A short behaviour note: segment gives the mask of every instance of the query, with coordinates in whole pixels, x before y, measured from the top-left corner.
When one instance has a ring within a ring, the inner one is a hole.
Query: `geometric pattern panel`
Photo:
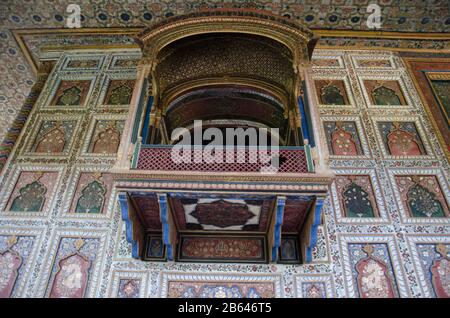
[[[274,196],[260,196],[238,195],[234,196],[226,195],[209,194],[199,195],[190,194],[172,193],[170,196],[170,201],[176,220],[179,230],[196,230],[200,229],[207,230],[240,230],[265,232],[267,228],[269,217],[272,211],[274,203]]]

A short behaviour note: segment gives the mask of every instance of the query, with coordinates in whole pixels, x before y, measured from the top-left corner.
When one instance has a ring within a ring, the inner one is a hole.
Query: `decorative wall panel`
[[[269,276],[257,275],[251,276],[212,274],[196,275],[163,273],[161,285],[161,297],[178,298],[272,298],[281,296],[281,284],[279,276]]]
[[[65,52],[60,58],[38,98],[0,176],[0,263],[14,269],[21,262],[17,275],[11,270],[0,285],[1,296],[22,297],[56,297],[68,295],[76,297],[188,297],[196,296],[339,297],[363,297],[377,295],[392,297],[441,297],[446,295],[446,277],[439,274],[448,269],[444,248],[449,249],[449,165],[429,116],[401,58],[395,53],[384,51],[315,50],[310,78],[314,87],[314,81],[343,81],[348,105],[323,105],[319,103],[316,88],[309,92],[322,120],[320,131],[327,137],[325,123],[353,123],[349,130],[356,147],[356,155],[333,153],[331,132],[322,144],[331,150],[329,165],[338,178],[324,204],[323,222],[318,229],[317,245],[312,252],[312,262],[307,265],[224,262],[168,262],[158,258],[162,251],[158,233],[154,233],[147,256],[151,261],[134,260],[116,200],[117,194],[111,191],[112,185],[128,186],[127,182],[111,180],[110,174],[116,158],[116,153],[93,152],[93,143],[103,130],[97,128],[97,123],[125,122],[129,105],[104,105],[110,81],[127,81],[136,79],[137,50],[123,51]],[[405,101],[404,105],[375,105],[368,94],[364,81],[397,82]],[[64,82],[90,82],[83,105],[54,106],[52,102],[60,85]],[[247,187],[237,182],[229,182],[228,191],[264,191],[269,197],[274,190],[303,190],[298,184],[256,184]],[[373,217],[348,217],[344,200],[351,211],[357,210],[351,196],[353,189],[360,191],[356,198],[371,203]],[[417,217],[409,212],[408,201],[416,206],[429,206],[439,212],[434,216]],[[173,188],[180,192],[194,187],[192,182],[170,182]],[[266,229],[271,204],[259,214],[259,225]],[[43,140],[52,128],[55,133],[46,137],[57,142],[38,145],[37,135]],[[158,213],[145,220],[161,228]],[[397,121],[405,133],[390,135]],[[211,183],[198,182],[195,187],[211,191]],[[159,189],[161,181],[141,182],[149,187]],[[352,176],[356,185],[344,196]],[[30,203],[29,197],[34,198],[28,212],[18,211]],[[414,176],[422,188],[411,189]],[[8,241],[18,237],[8,254]],[[285,257],[292,259],[292,254],[286,249]],[[61,139],[63,146],[56,146]]]
[[[332,298],[334,294],[333,295],[332,278],[328,275],[310,275],[306,276],[302,275],[296,275],[295,278],[297,297],[302,298]]]

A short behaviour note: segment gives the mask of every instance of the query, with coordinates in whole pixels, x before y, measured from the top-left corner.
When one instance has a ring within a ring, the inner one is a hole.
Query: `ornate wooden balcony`
[[[133,159],[132,169],[154,171],[173,171],[196,172],[209,172],[213,173],[224,172],[231,172],[256,173],[261,172],[270,167],[270,163],[265,163],[258,159],[269,154],[266,150],[259,150],[255,148],[235,148],[231,161],[229,156],[227,163],[227,152],[224,148],[222,162],[218,163],[208,163],[202,160],[202,148],[198,147],[192,148],[189,158],[189,162],[183,162],[177,163],[172,159],[171,154],[173,147],[164,145],[142,145],[136,147]],[[279,159],[279,168],[274,172],[279,173],[313,173],[313,163],[311,158],[309,146],[303,147],[280,147],[277,155]]]

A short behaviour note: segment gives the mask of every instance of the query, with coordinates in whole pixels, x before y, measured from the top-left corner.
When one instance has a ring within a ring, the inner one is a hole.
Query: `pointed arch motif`
[[[347,186],[347,187],[343,194],[343,199],[345,212],[347,217],[375,217],[374,210],[370,198],[369,194],[360,186],[353,181]]]
[[[372,92],[372,95],[374,102],[375,105],[402,105],[401,99],[400,98],[393,89],[387,87],[382,84],[374,88]]]
[[[340,89],[336,86],[329,83],[329,84],[322,87],[321,90],[321,95],[322,103],[328,105],[345,105],[345,99]]]
[[[41,153],[62,153],[64,150],[66,142],[65,131],[63,127],[61,122],[57,122],[54,127],[47,132],[38,140],[37,145],[34,152]]]
[[[407,193],[407,204],[411,214],[414,217],[444,217],[446,216],[443,208],[439,200],[437,199],[435,194],[417,182],[412,186],[411,186]]]
[[[394,288],[390,277],[389,277],[387,265],[382,261],[377,259],[372,256],[374,249],[372,245],[366,245],[363,249],[367,256],[359,261],[356,265],[358,287],[361,298],[395,298]]]
[[[113,81],[110,85],[111,85],[109,92],[106,99],[105,104],[110,105],[128,105],[130,102],[132,96],[133,88],[129,82],[130,81],[121,81],[117,82]]]
[[[84,245],[84,241],[80,239],[75,242],[76,252],[60,260],[58,264],[58,269],[54,279],[50,293],[50,298],[83,298],[85,294],[89,277],[89,271],[91,264],[90,260],[80,253],[80,249]]]
[[[422,151],[419,146],[418,142],[416,141],[414,136],[410,132],[406,131],[401,128],[399,123],[394,123],[391,132],[387,136],[388,149],[391,155],[405,156],[406,155],[412,156],[419,155],[423,155]]]
[[[319,287],[314,283],[310,286],[308,287],[307,292],[306,294],[307,298],[324,298],[323,292],[322,291],[320,287]]]
[[[80,105],[81,103],[82,95],[82,89],[79,88],[75,85],[74,85],[64,90],[63,90],[62,94],[57,98],[55,105],[60,106],[69,106]]]
[[[450,298],[450,260],[447,255],[448,255],[447,247],[441,243],[436,246],[436,251],[440,254],[440,258],[434,260],[430,269],[432,278],[431,282],[436,295],[439,298]]]
[[[118,149],[120,141],[121,135],[117,127],[115,122],[111,122],[106,129],[99,133],[97,137],[94,142],[92,153],[112,154],[116,153]]]
[[[46,187],[40,182],[38,177],[38,179],[26,185],[19,190],[19,194],[13,201],[10,208],[10,211],[17,212],[41,212],[45,202],[45,194],[47,191]]]
[[[341,123],[337,123],[336,126],[337,129],[333,132],[331,138],[332,138],[331,143],[333,154],[336,155],[353,156],[358,155],[357,145],[353,139],[353,135],[349,132],[346,131]]]
[[[104,184],[100,180],[96,179],[84,187],[82,191],[82,195],[78,199],[75,212],[78,213],[101,213],[103,206],[104,202],[104,198],[106,191]]]
[[[4,252],[0,252],[0,298],[6,298],[10,297],[12,293],[17,279],[19,274],[19,270],[23,262],[22,258],[16,251],[12,250],[13,245],[17,242],[17,237],[13,236],[8,239],[8,248]]]

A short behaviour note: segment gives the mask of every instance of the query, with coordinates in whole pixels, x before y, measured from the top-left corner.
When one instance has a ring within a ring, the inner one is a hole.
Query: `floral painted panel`
[[[349,103],[344,82],[345,81],[339,80],[317,80],[315,83],[320,104],[327,105],[348,105]]]
[[[367,91],[373,105],[407,105],[399,84],[397,81],[372,81],[368,80],[364,81]]]
[[[450,244],[416,244],[417,250],[420,256],[422,268],[433,296],[440,298],[450,298]]]
[[[67,153],[68,149],[70,145],[70,138],[72,138],[75,130],[76,125],[76,121],[53,121],[51,120],[42,122],[32,147],[31,151],[36,153],[55,154],[62,154]]]
[[[130,103],[133,91],[135,80],[111,80],[108,87],[104,102],[105,105],[127,105]]]
[[[265,283],[260,282],[258,283],[224,282],[207,282],[169,281],[169,288],[168,297],[171,298],[271,298],[275,297],[275,288],[274,283]]]
[[[304,298],[327,298],[326,287],[325,283],[323,282],[303,282],[301,287],[302,289],[302,295],[304,295]]]
[[[67,64],[67,68],[97,68],[99,63],[99,62],[98,58],[97,60],[70,60]]]
[[[81,172],[78,181],[70,210],[70,212],[81,213],[105,213],[107,207],[108,199],[111,193],[112,175],[107,173],[99,173]]]
[[[450,125],[450,80],[432,80],[431,82],[435,95],[439,102],[441,112],[442,112],[444,116],[447,120],[448,125]]]
[[[94,130],[91,139],[88,150],[89,153],[102,154],[115,154],[117,151],[120,143],[121,135],[123,131],[125,121],[105,120],[97,120],[95,124]]]
[[[348,121],[349,122],[339,122],[325,121],[323,125],[325,130],[329,150],[332,155],[347,156],[351,156],[362,155],[363,152],[357,129],[356,123]]]
[[[122,68],[133,68],[137,66],[139,61],[138,59],[116,59],[114,62],[113,67]]]
[[[55,186],[55,181],[58,174],[57,172],[40,172],[23,171],[20,174],[13,190],[10,196],[6,209],[7,211],[16,212],[41,212],[46,210],[49,206],[51,199],[51,195]]]
[[[385,68],[392,67],[391,62],[387,59],[372,60],[362,59],[356,59],[358,67],[371,68]]]
[[[51,105],[58,106],[81,106],[85,104],[86,99],[87,95],[91,82],[90,80],[68,81],[64,80],[61,81],[53,99]]]
[[[63,237],[60,240],[56,255],[54,260],[47,287],[46,297],[55,298],[83,298],[89,288],[89,279],[92,274],[93,265],[99,252],[100,239],[94,238],[85,238]]]
[[[300,261],[300,256],[298,244],[298,238],[294,236],[291,237],[287,236],[282,236],[281,240],[281,244],[279,250],[279,263],[299,263]]]
[[[369,175],[340,175],[335,178],[335,182],[338,194],[340,206],[346,217],[363,218],[370,218],[379,216],[376,200],[373,189],[372,183]]]
[[[5,298],[17,296],[17,292],[18,282],[21,280],[25,273],[24,271],[31,259],[31,254],[35,244],[36,236],[8,236],[0,235],[0,298]]]
[[[397,156],[410,156],[425,155],[427,154],[416,126],[414,122],[378,122],[378,127],[380,131],[384,145],[390,155]]]
[[[354,282],[358,293],[358,297],[363,298],[390,298],[399,297],[395,276],[392,266],[390,254],[387,245],[383,243],[368,244],[360,243],[349,243],[348,246]]]
[[[434,175],[420,175],[414,176],[403,175],[401,176],[394,176],[402,199],[402,203],[411,217],[420,217],[424,218],[441,217],[448,217],[450,214],[449,207],[438,180]]]
[[[143,257],[147,260],[165,260],[165,247],[163,243],[162,237],[161,235],[149,234],[148,236],[147,234],[146,245],[145,256]]]
[[[142,283],[140,279],[120,279],[119,283],[119,287],[117,297],[120,298],[139,298],[140,293],[141,283]]]
[[[233,261],[237,262],[241,261],[254,262],[264,262],[266,258],[265,253],[265,246],[263,238],[233,237],[222,237],[184,236],[181,240],[180,256],[178,260],[187,261]]]

